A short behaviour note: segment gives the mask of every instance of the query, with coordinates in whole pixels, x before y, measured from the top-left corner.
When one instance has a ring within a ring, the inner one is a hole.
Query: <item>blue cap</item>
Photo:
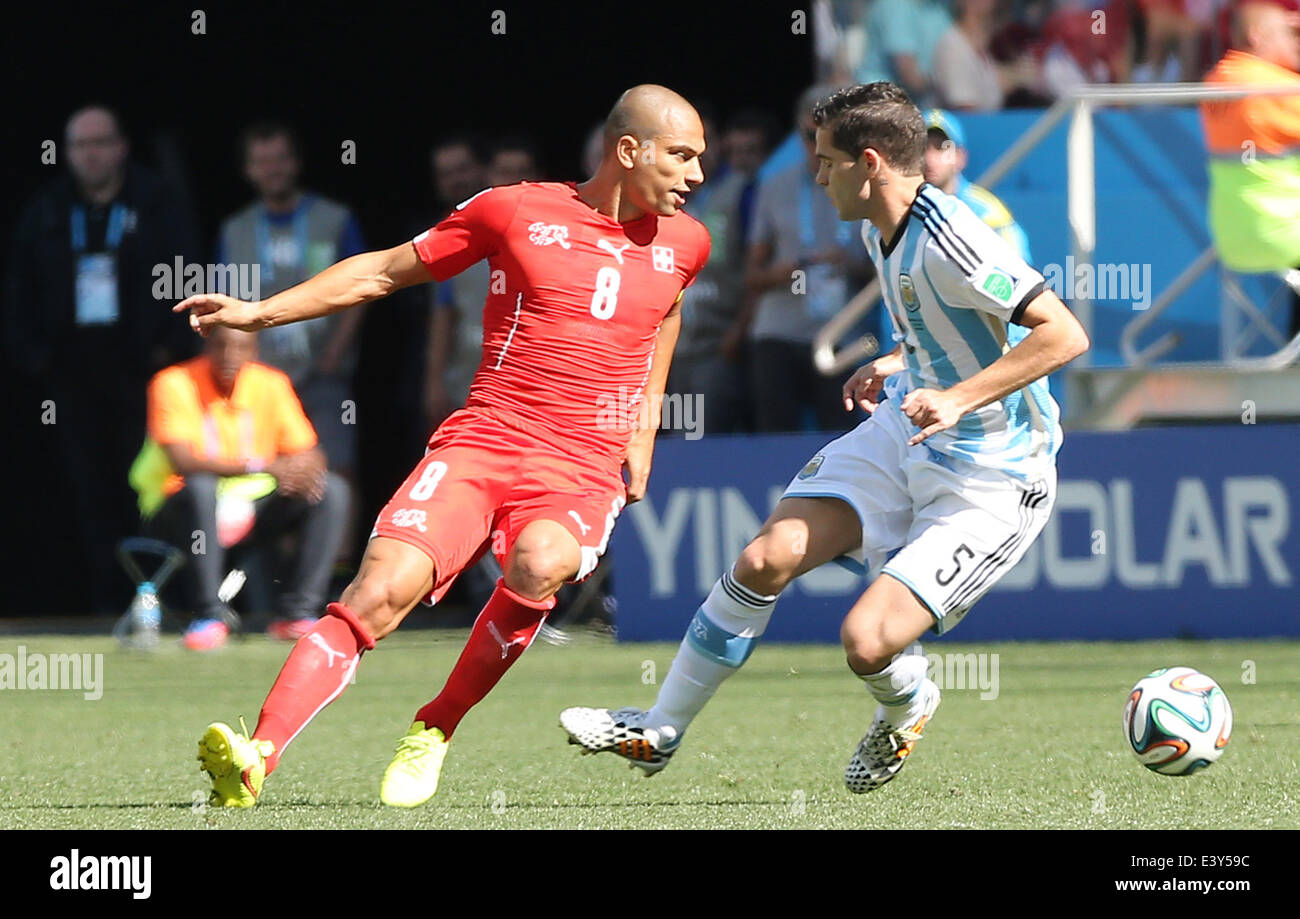
[[[939,129],[951,140],[956,147],[962,148],[966,147],[964,132],[959,122],[953,114],[945,110],[935,108],[928,110],[924,113],[925,122],[927,129]]]

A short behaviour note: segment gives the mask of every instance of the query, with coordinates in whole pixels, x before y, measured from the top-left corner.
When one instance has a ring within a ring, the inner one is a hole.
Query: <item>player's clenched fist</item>
[[[878,405],[880,393],[886,377],[902,369],[902,362],[896,355],[891,353],[875,360],[857,370],[844,385],[842,393],[845,410],[851,412],[855,404],[871,414]]]
[[[264,325],[258,316],[258,304],[243,301],[221,294],[199,294],[186,299],[175,306],[173,312],[190,311],[190,326],[205,338],[214,327],[223,326],[245,331],[257,331]]]
[[[653,432],[648,436],[635,436],[629,443],[624,463],[627,472],[626,493],[626,503],[631,504],[641,500],[646,493],[652,460],[653,446]]]
[[[917,445],[930,436],[954,426],[965,412],[965,408],[951,392],[922,388],[910,392],[904,397],[901,406],[904,413],[921,431],[909,440],[909,445]]]

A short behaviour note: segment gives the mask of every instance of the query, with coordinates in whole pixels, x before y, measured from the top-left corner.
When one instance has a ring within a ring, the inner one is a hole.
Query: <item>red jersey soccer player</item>
[[[501,560],[504,576],[473,626],[469,639],[439,696],[419,710],[381,782],[381,800],[393,806],[417,806],[434,795],[449,740],[465,712],[484,697],[533,640],[564,581],[583,578],[594,568],[623,504],[644,495],[659,407],[680,323],[677,302],[709,255],[709,238],[701,224],[679,211],[692,187],[702,182],[703,127],[688,102],[663,86],[643,85],[625,92],[606,120],[604,157],[596,175],[583,184],[527,183],[481,191],[412,243],[347,259],[302,284],[256,304],[212,294],[193,297],[178,305],[201,334],[218,325],[254,330],[333,313],[423,281],[445,279],[486,257],[492,281],[484,310],[484,352],[466,404],[435,431],[422,460],[380,514],[356,579],[293,648],[263,707],[251,739],[220,723],[211,725],[200,742],[199,760],[213,781],[212,804],[251,807],[286,747],[307,723],[346,687],[362,653],[394,629],[421,598],[436,603],[462,570],[490,549]],[[633,432],[625,407],[643,393],[650,412],[646,426]]]

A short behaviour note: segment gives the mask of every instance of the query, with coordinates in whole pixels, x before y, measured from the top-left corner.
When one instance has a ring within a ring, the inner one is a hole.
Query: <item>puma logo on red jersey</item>
[[[606,251],[614,257],[620,265],[624,265],[623,252],[631,246],[630,242],[621,246],[616,246],[604,237],[597,240],[597,247]]]

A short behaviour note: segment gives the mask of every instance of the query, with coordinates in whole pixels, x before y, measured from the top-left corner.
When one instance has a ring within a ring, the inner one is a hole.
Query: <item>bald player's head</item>
[[[641,84],[621,94],[605,121],[602,134],[604,148],[601,169],[617,176],[629,201],[642,211],[671,216],[683,205],[690,190],[705,179],[698,159],[705,149],[704,129],[700,116],[689,102],[673,90],[654,84]]]
[[[1279,66],[1295,71],[1300,71],[1300,14],[1269,0],[1247,0],[1234,9],[1232,24],[1233,46]]]
[[[642,84],[625,91],[618,99],[606,119],[604,133],[606,144],[611,146],[621,135],[630,134],[640,139],[652,138],[660,133],[666,125],[699,123],[699,116],[694,107],[683,97],[671,89],[657,84]]]

